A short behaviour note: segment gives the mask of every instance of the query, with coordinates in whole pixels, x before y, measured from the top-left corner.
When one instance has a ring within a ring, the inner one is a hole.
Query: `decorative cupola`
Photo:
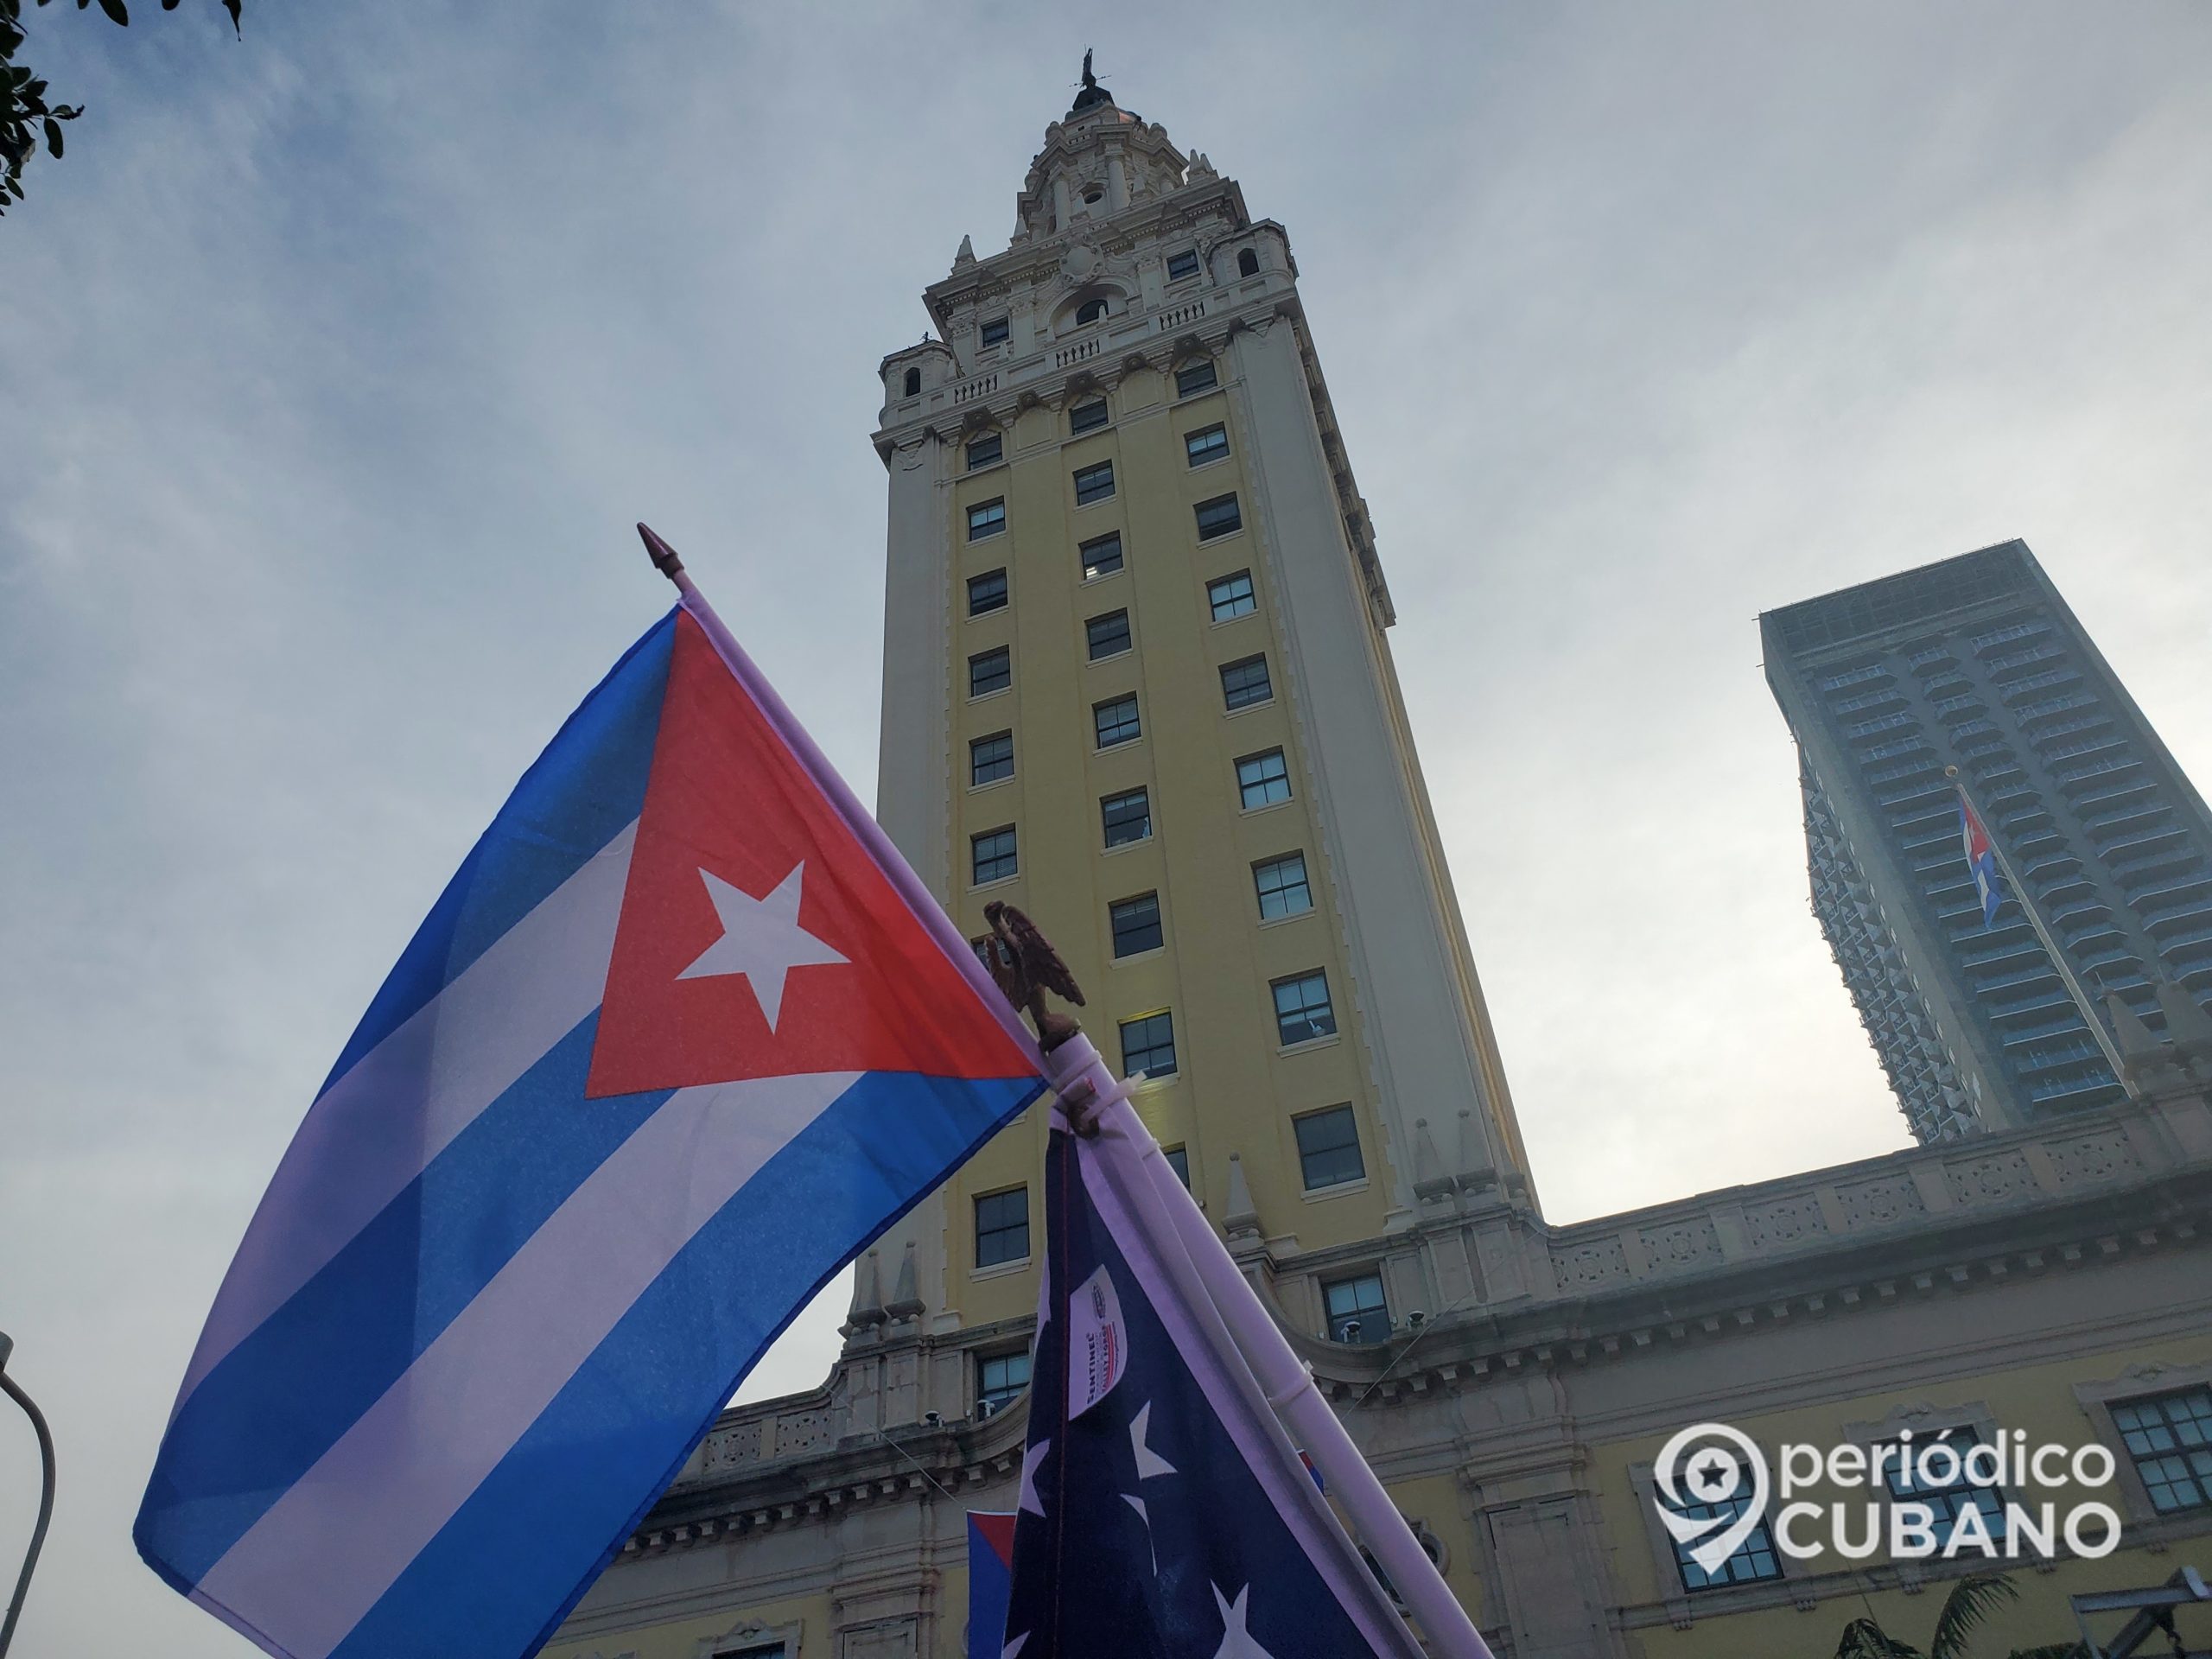
[[[1109,218],[1134,204],[1177,190],[1184,181],[1185,162],[1161,128],[1119,106],[1091,71],[1091,54],[1086,51],[1080,89],[1065,117],[1047,129],[1044,147],[1033,162],[1018,202],[1018,222],[1013,242],[1050,238],[1084,223]]]

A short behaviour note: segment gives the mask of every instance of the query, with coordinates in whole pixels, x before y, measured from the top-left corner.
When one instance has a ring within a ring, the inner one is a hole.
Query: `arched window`
[[[1237,264],[1240,277],[1250,277],[1259,274],[1259,263],[1256,251],[1249,247],[1239,251]]]
[[[1105,315],[1106,304],[1103,298],[1095,298],[1087,301],[1078,307],[1075,318],[1076,326],[1082,327],[1097,321]]]
[[[921,389],[921,375],[918,367],[909,367],[905,371],[903,396],[909,397],[918,396]]]

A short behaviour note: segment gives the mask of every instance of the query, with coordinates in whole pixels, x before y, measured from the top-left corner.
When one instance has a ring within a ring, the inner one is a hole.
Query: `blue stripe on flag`
[[[368,1659],[401,1653],[532,1653],[559,1624],[657,1500],[711,1424],[696,1415],[700,1400],[723,1400],[781,1330],[855,1252],[847,1241],[874,1241],[920,1195],[1042,1090],[1034,1077],[969,1083],[878,1072],[863,1077],[771,1160],[673,1260],[502,1461],[335,1650],[332,1659]],[[641,1489],[639,1470],[664,1471]]]
[[[450,982],[639,815],[663,704],[675,632],[673,610],[641,637],[572,715],[524,777],[448,884],[382,986],[326,1080],[325,1089]]]
[[[663,1091],[585,1102],[582,1096],[599,1017],[594,1012],[468,1127],[372,1224],[204,1379],[181,1409],[167,1439],[144,1513],[157,1517],[145,1541],[195,1583],[403,1373],[578,1185],[670,1096]],[[219,1500],[180,1501],[184,1493],[223,1493]]]

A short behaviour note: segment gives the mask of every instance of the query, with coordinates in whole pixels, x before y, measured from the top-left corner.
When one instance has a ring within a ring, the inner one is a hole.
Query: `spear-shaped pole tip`
[[[641,520],[636,527],[656,569],[673,582],[683,572],[683,565],[675,550]]]

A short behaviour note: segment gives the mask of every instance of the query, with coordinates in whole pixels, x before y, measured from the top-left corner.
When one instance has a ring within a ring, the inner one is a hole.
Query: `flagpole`
[[[2116,1082],[2131,1096],[2134,1094],[2117,1046],[2046,924],[2025,885],[2021,881],[1996,831],[1969,790],[1959,766],[1951,764],[1944,768],[1945,775],[1952,780],[1962,803],[1984,828],[1989,847],[2014,900],[2018,904],[2073,1002],[2088,1026]]]
[[[1314,1382],[1310,1366],[1297,1357],[1274,1319],[1172,1168],[1087,1035],[1078,1033],[1046,1056],[1053,1087],[1072,1115],[1096,1114],[1099,1147],[1117,1140],[1132,1150],[1138,1166],[1131,1176],[1110,1154],[1104,1160],[1109,1179],[1163,1259],[1187,1262],[1198,1279],[1197,1289],[1214,1308],[1272,1409],[1302,1446],[1402,1601],[1418,1621],[1432,1651],[1446,1659],[1493,1659],[1491,1649]]]

